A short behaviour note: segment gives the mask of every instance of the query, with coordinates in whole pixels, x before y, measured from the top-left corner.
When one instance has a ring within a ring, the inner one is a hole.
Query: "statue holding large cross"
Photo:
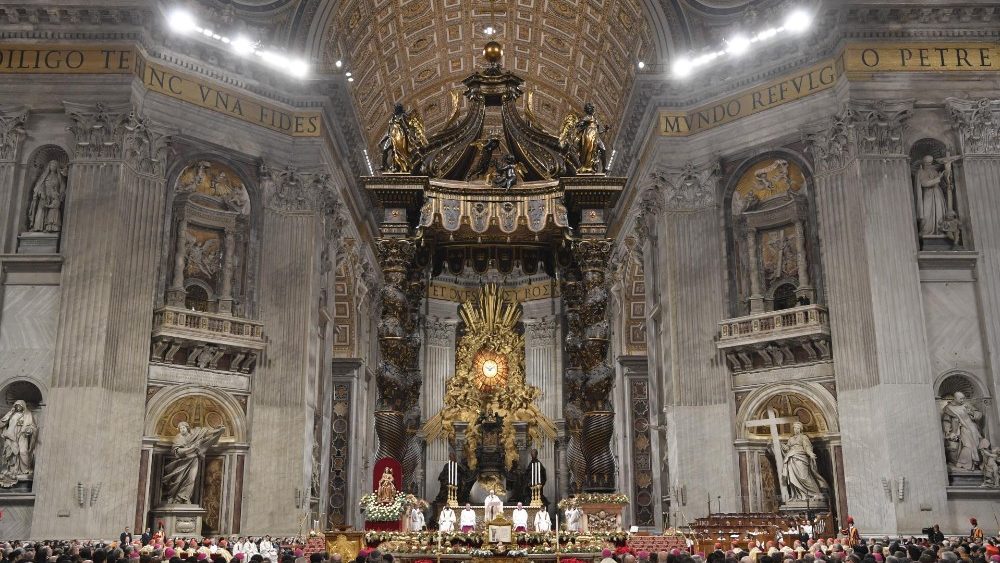
[[[764,419],[747,421],[746,428],[769,426],[773,452],[781,483],[780,489],[783,508],[800,508],[804,506],[821,507],[827,504],[829,487],[825,479],[820,475],[810,440],[803,432],[802,422],[795,417],[779,417],[774,409],[768,408]],[[793,435],[783,445],[780,440],[778,429],[780,424],[792,424]]]

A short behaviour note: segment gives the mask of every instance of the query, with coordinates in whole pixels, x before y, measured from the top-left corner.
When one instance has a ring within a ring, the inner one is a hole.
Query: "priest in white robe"
[[[438,529],[442,532],[454,532],[456,520],[456,515],[454,511],[451,507],[446,505],[438,515]]]
[[[580,532],[582,525],[582,518],[583,514],[581,509],[576,507],[571,507],[565,510],[566,526],[567,531],[576,532]]]
[[[277,557],[278,553],[277,549],[272,542],[270,536],[265,536],[259,545],[259,553],[265,560],[269,560],[273,563],[277,563]]]
[[[415,506],[411,508],[409,516],[409,531],[420,531],[424,530],[426,526],[423,512]]]
[[[552,524],[550,516],[546,509],[542,508],[535,514],[534,523],[535,531],[544,533],[550,531]]]
[[[496,517],[503,514],[503,502],[492,490],[484,502],[484,522],[488,524],[490,522]]]
[[[512,518],[513,527],[515,532],[523,532],[527,531],[528,513],[523,507],[523,503],[519,502],[513,511]]]
[[[476,524],[476,515],[470,504],[467,503],[460,516],[460,528],[463,533],[467,533],[475,530]]]

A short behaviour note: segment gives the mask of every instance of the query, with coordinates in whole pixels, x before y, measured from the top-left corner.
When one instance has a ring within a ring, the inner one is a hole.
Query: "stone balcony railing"
[[[259,356],[265,347],[262,323],[223,314],[188,310],[180,307],[166,306],[154,311],[151,360],[158,363],[164,363],[249,374],[255,367]]]
[[[725,353],[727,362],[734,373],[830,359],[831,353],[828,309],[820,305],[812,304],[786,309],[725,320],[719,323],[717,347]]]

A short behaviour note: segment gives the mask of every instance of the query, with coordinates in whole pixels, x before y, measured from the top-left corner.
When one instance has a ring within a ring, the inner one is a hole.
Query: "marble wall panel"
[[[51,375],[53,355],[56,339],[60,293],[59,286],[5,285],[3,289],[3,307],[0,319],[0,386],[11,380],[26,378],[46,385]]]

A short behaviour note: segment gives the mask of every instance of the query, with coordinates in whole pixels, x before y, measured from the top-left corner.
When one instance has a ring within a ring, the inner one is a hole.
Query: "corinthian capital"
[[[854,145],[852,137],[852,122],[850,110],[845,108],[842,112],[808,126],[803,130],[803,140],[807,145],[808,149],[813,155],[816,172],[821,174],[827,172],[843,168],[854,157]]]
[[[689,162],[678,168],[666,167],[658,169],[651,173],[651,183],[641,201],[645,211],[655,213],[661,210],[670,211],[689,211],[713,207],[716,203],[717,184],[720,176],[720,167],[717,159],[701,165]]]
[[[28,113],[26,108],[20,107],[13,107],[15,108],[0,109],[0,161],[15,161],[22,142],[26,135],[24,126]]]
[[[163,178],[165,177],[170,139],[170,132],[154,124],[151,120],[132,110],[121,124],[123,157],[138,173]]]
[[[311,211],[327,214],[334,212],[340,207],[340,201],[330,175],[325,172],[300,172],[295,166],[287,166],[283,169],[277,170],[273,169],[265,163],[261,163],[259,172],[261,185],[269,208],[281,211]]]
[[[949,112],[960,135],[962,150],[963,154],[968,155],[985,154],[1000,155],[1000,100],[983,99],[975,100],[967,100],[956,98],[946,98],[946,102]]]
[[[850,102],[848,107],[853,123],[859,156],[906,156],[902,140],[902,133],[912,112],[914,99],[904,100],[859,100]]]
[[[115,104],[111,105],[100,103],[94,105],[63,102],[66,113],[72,121],[68,129],[73,137],[74,149],[74,160],[113,160],[122,158],[122,145],[126,122],[133,114],[131,104]]]

